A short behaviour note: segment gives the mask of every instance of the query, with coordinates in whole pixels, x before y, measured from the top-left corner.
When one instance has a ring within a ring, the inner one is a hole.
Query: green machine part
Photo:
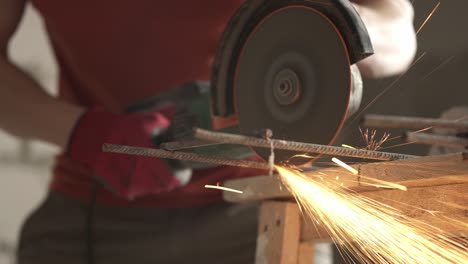
[[[194,126],[209,130],[213,130],[211,107],[211,98],[209,82],[203,81],[194,81],[182,85],[159,94],[153,97],[150,97],[132,104],[127,108],[127,112],[146,112],[157,111],[166,107],[171,104],[180,104],[186,107],[186,114],[193,118]],[[224,144],[213,144],[183,150],[183,151],[207,155],[213,155],[236,159],[244,159],[254,156],[255,152],[250,148],[242,145]],[[239,127],[236,125],[221,129],[220,132],[239,134]],[[184,140],[188,138],[178,138],[175,140]]]

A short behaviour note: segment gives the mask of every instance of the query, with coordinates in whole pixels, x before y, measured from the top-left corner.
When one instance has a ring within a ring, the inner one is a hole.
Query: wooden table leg
[[[297,264],[313,264],[314,262],[314,243],[312,242],[301,242],[299,245],[298,260]]]
[[[298,260],[300,236],[300,213],[297,204],[290,202],[277,202],[269,201],[263,203],[260,212],[259,225],[259,229],[257,241],[256,264],[297,264]]]

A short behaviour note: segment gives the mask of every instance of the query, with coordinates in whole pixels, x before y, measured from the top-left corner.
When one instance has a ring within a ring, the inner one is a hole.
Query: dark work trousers
[[[118,208],[96,205],[92,222],[92,248],[94,264],[115,264],[202,263],[206,264],[215,263],[241,263],[245,264],[254,263],[256,244],[258,212],[259,206],[255,204],[232,204],[223,203],[204,207],[181,209],[136,208]],[[18,264],[36,264],[41,263],[56,264],[85,264],[89,262],[87,258],[89,250],[89,230],[86,225],[89,205],[85,202],[75,200],[56,193],[50,193],[42,205],[29,216],[22,229],[18,251]]]

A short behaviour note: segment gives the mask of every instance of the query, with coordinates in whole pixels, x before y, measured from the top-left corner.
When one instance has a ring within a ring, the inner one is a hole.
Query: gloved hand
[[[97,108],[92,108],[80,118],[70,139],[67,153],[71,159],[90,170],[103,184],[122,197],[130,199],[145,195],[170,191],[186,183],[190,179],[191,171],[185,169],[173,171],[165,160],[141,156],[107,153],[102,152],[102,145],[106,143],[119,144],[143,147],[154,147],[152,138],[169,138],[170,122],[165,116],[157,112],[116,114]]]
[[[154,141],[154,146],[159,146],[162,142],[177,141],[190,138],[193,126],[209,130],[213,130],[212,123],[210,105],[210,88],[208,82],[198,81],[183,84],[168,91],[135,103],[129,106],[127,111],[132,112],[146,113],[150,112],[159,111],[168,105],[172,106],[171,125],[168,129],[168,133],[163,137],[157,137]],[[206,155],[221,155],[226,158],[239,159],[248,158],[254,155],[251,149],[245,146],[239,145],[220,144],[218,145],[207,146],[184,150],[182,151]],[[216,167],[217,165],[190,161],[166,160],[171,167],[180,169],[184,168],[199,169]],[[238,133],[238,127],[232,127],[221,131],[231,133]]]

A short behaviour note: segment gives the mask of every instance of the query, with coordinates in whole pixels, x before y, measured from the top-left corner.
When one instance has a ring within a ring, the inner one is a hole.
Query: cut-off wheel
[[[351,78],[350,63],[347,48],[339,31],[329,19],[317,10],[306,6],[295,5],[278,8],[266,14],[246,38],[236,65],[234,84],[236,110],[238,114],[240,133],[251,134],[269,129],[273,132],[273,138],[326,145],[332,143],[346,118],[351,88]],[[296,152],[275,150],[275,161],[279,163],[288,162],[297,165],[311,161],[313,157],[299,157]],[[267,161],[270,154],[270,149],[254,148],[254,151]]]

